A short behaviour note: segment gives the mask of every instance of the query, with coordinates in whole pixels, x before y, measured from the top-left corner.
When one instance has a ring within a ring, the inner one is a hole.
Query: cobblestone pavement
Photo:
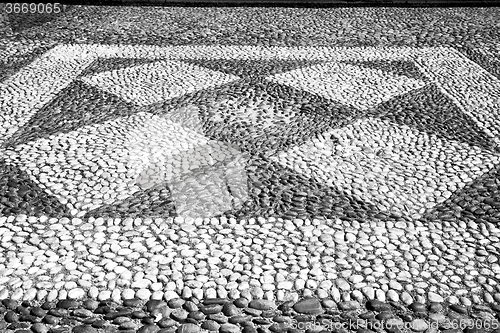
[[[0,226],[0,332],[181,332],[357,332],[500,333],[500,66],[500,11],[496,8],[411,9],[393,8],[120,8],[72,6],[57,15],[37,19],[3,14],[0,23]]]

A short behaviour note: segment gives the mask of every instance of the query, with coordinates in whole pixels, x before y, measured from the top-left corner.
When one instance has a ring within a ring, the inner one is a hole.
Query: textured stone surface
[[[315,322],[326,328],[339,317],[352,323],[361,318],[367,322],[348,330],[376,330],[368,321],[377,320],[392,324],[384,329],[396,332],[406,322],[416,331],[433,331],[432,320],[443,330],[453,330],[450,322],[496,321],[500,299],[498,254],[500,210],[500,136],[497,8],[382,9],[364,8],[120,8],[65,7],[58,19],[45,21],[34,16],[8,16],[14,34],[0,38],[0,300],[0,330],[63,331],[186,332],[206,330],[225,332],[295,332],[294,324]],[[466,331],[481,332],[477,324]]]

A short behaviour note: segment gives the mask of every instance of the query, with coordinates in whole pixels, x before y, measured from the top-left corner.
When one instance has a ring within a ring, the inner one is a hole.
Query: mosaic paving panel
[[[424,81],[412,79],[405,76],[390,75],[384,71],[370,68],[338,63],[328,63],[300,69],[285,73],[273,76],[270,80],[321,95],[325,97],[363,110],[372,107],[393,97],[411,90],[419,88],[425,84]]]
[[[176,300],[180,297],[250,299],[255,301],[298,300],[299,295],[329,298],[341,308],[373,298],[409,306],[414,301],[470,305],[470,301],[491,303],[500,298],[496,277],[500,271],[498,260],[497,196],[498,182],[498,79],[450,48],[271,48],[227,46],[163,47],[152,46],[60,45],[4,81],[1,128],[11,127],[3,138],[1,183],[9,200],[2,200],[1,230],[3,254],[0,258],[0,298],[81,298],[87,295],[97,300],[138,298]],[[43,120],[54,107],[58,112],[52,121],[60,124],[48,132]],[[186,317],[186,313],[168,312],[172,320]],[[25,77],[37,81],[22,90]],[[337,88],[334,95],[324,85]],[[65,98],[82,99],[68,104]],[[108,103],[119,111],[106,110]],[[22,198],[20,205],[9,198]],[[83,111],[90,105],[95,113]]]
[[[451,141],[443,141],[437,138],[420,133],[405,126],[396,126],[384,121],[367,119],[325,134],[323,139],[313,140],[304,145],[295,147],[278,155],[275,160],[307,175],[315,175],[328,184],[370,202],[376,203],[381,210],[403,213],[419,218],[427,208],[432,208],[437,202],[449,198],[453,191],[486,172],[500,161],[498,156],[489,154],[474,147],[463,146]]]
[[[239,79],[237,77],[213,71],[206,70],[199,67],[182,62],[174,61],[159,62],[142,65],[106,72],[96,74],[90,77],[81,78],[84,82],[94,85],[104,90],[122,97],[126,101],[140,105],[146,105],[156,103],[197,90],[209,87],[209,86],[222,84]]]
[[[163,108],[165,119],[176,118],[174,108],[168,107],[168,101],[180,99],[180,95],[194,96],[199,102],[190,106],[196,120],[195,131],[201,135],[207,135],[214,140],[234,144],[244,151],[249,144],[255,146],[248,152],[270,155],[295,149],[313,137],[320,137],[334,128],[343,130],[356,120],[368,115],[385,117],[399,123],[396,115],[390,111],[392,105],[405,96],[418,96],[422,92],[435,95],[424,73],[433,81],[437,73],[431,73],[421,60],[428,58],[428,52],[402,48],[400,53],[374,49],[356,53],[351,50],[322,49],[306,59],[300,51],[293,56],[298,60],[288,60],[289,55],[284,48],[277,48],[274,54],[260,54],[262,61],[267,64],[262,71],[253,73],[248,67],[257,64],[255,48],[237,49],[229,47],[224,50],[236,60],[222,60],[210,58],[221,48],[216,47],[203,49],[200,53],[205,60],[179,61],[184,57],[188,58],[188,49],[176,46],[174,54],[167,48],[146,47],[62,46],[51,51],[61,55],[64,49],[66,62],[83,51],[86,57],[86,64],[68,74],[70,79],[82,75],[81,80],[118,96],[117,103],[122,98],[132,106],[126,107],[130,115],[137,112],[132,105],[144,106],[149,105],[157,110]],[[423,196],[418,205],[410,209],[400,205],[395,211],[415,214],[433,203],[427,203]],[[481,137],[481,146],[488,147],[488,133],[493,141],[497,140],[491,130],[483,127],[476,130]],[[441,84],[437,86],[463,110],[463,104]],[[316,129],[302,132],[302,137],[286,131],[297,127]],[[73,130],[83,125],[90,125],[89,119],[80,119],[77,123],[67,129]],[[107,104],[105,93],[92,98],[99,103]],[[26,129],[40,128],[36,122],[39,117],[33,117],[35,122],[27,123]],[[87,87],[76,84],[66,89],[81,91]],[[258,151],[265,141],[272,149]],[[151,142],[145,140],[140,149],[150,148]],[[186,81],[186,75],[198,83],[193,85]],[[31,65],[42,69],[46,65],[35,63]],[[135,52],[138,60],[134,61],[130,52]],[[478,118],[468,113],[472,120],[478,123]],[[163,173],[153,168],[150,173],[159,174]],[[373,82],[362,80],[366,76],[371,77]],[[385,203],[382,210],[392,211]],[[498,117],[490,117],[490,122],[496,122]],[[211,104],[203,104],[202,100],[211,100]],[[444,82],[447,77],[441,76],[438,81]],[[142,190],[147,190],[147,184],[141,184]],[[134,163],[150,163],[136,159]],[[338,95],[329,95],[331,91],[337,91]],[[386,82],[381,86],[375,83],[379,81]],[[283,60],[287,66],[277,65]],[[119,113],[110,117],[119,117],[124,115]],[[165,160],[156,162],[160,165],[165,164]],[[55,135],[63,128],[52,131]],[[82,98],[82,105],[86,104],[86,98]],[[32,116],[33,112],[29,110],[27,117]],[[155,154],[151,151],[146,160]],[[413,124],[418,129],[420,121]],[[136,156],[143,154],[136,149]],[[112,68],[103,71],[98,68]],[[81,112],[88,118],[89,113]],[[242,73],[242,77],[232,75]]]
[[[87,210],[96,208],[103,204],[109,204],[117,200],[123,200],[140,189],[148,189],[167,182],[173,182],[183,174],[204,165],[210,165],[237,155],[237,151],[220,145],[205,138],[168,120],[142,113],[126,118],[101,125],[84,127],[76,131],[16,147],[16,152],[9,155],[10,159],[16,161],[36,175],[39,183],[56,196],[73,211],[73,215],[82,216]],[[84,168],[74,164],[74,158],[90,161]],[[56,148],[52,142],[57,142]],[[109,158],[102,159],[103,155]]]

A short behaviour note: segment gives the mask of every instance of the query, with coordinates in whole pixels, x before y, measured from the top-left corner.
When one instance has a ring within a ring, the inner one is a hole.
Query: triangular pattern
[[[196,91],[238,80],[240,78],[235,76],[226,74],[184,62],[173,60],[165,60],[98,73],[94,75],[82,77],[81,80],[108,92],[119,96],[127,102],[145,106],[158,103]]]
[[[186,60],[184,61],[208,68],[215,71],[218,71],[237,76],[249,80],[262,78],[286,72],[300,68],[309,66],[323,62],[319,61],[291,60],[243,60],[221,59],[215,60],[197,59],[195,60]]]
[[[116,70],[122,69],[130,67],[142,65],[158,61],[159,60],[153,59],[131,58],[100,58],[95,61],[83,71],[80,75],[80,77],[91,76],[98,73]]]
[[[143,191],[139,191],[133,194],[128,198],[115,204],[105,205],[86,213],[85,217],[110,217],[114,218],[119,217],[123,218],[130,217],[173,217],[177,216],[176,209],[168,186],[165,185],[164,187],[151,189]]]
[[[465,188],[458,190],[448,199],[435,207],[424,215],[422,220],[433,221],[446,221],[450,222],[467,221],[488,222],[497,225],[500,223],[500,164],[495,166],[492,170],[468,184]]]
[[[5,50],[0,50],[0,82],[7,79],[10,76],[19,71],[19,69],[25,66],[54,46],[55,42],[43,42],[39,41],[36,45],[29,42],[17,41],[6,44]]]
[[[198,109],[200,121],[203,126],[203,134],[215,140],[233,145],[244,151],[252,153],[269,155],[301,143],[329,129],[345,125],[365,115],[365,112],[335,102],[310,93],[264,80],[250,80],[245,79],[213,89],[208,89],[184,96],[180,99],[173,99],[161,104],[149,106],[148,111],[155,114],[167,116],[179,107],[192,108]],[[265,151],[261,150],[262,145],[266,147]]]
[[[374,60],[371,61],[344,61],[344,63],[377,70],[381,70],[389,74],[397,76],[405,76],[410,78],[422,80],[426,80],[425,76],[412,61],[402,61]]]
[[[428,208],[432,208],[442,196],[449,197],[451,193],[441,194],[440,186],[454,186],[458,188],[463,185],[461,178],[472,177],[479,177],[500,161],[500,156],[473,146],[445,140],[415,130],[406,126],[393,124],[379,119],[367,118],[353,123],[343,128],[336,129],[324,134],[322,138],[314,139],[271,158],[275,161],[307,176],[316,178],[341,191],[347,191],[361,200],[371,203],[386,212],[394,212],[413,218],[420,218]],[[433,185],[421,186],[422,179],[430,180]]]
[[[58,199],[48,194],[24,171],[15,165],[7,163],[0,158],[0,215],[6,216],[13,215],[24,214],[30,216],[39,216],[44,215],[49,217],[53,216],[70,215],[67,207],[58,201]]]
[[[446,95],[442,94],[438,87],[433,84],[430,84],[424,87],[393,98],[391,100],[381,104],[368,114],[378,116],[383,120],[389,120],[397,124],[403,124],[448,140],[455,140],[479,147],[488,150],[495,149],[491,137],[486,134],[478,125],[458,108],[456,104],[449,99]]]
[[[371,108],[396,96],[421,87],[426,84],[423,80],[411,78],[404,75],[396,75],[380,69],[368,68],[341,62],[328,62],[303,68],[280,74],[275,75],[268,78],[271,81],[306,91],[361,110],[365,110]]]
[[[225,176],[226,172],[237,172],[241,167],[238,163],[241,155],[239,151],[226,144],[211,140],[203,135],[170,120],[146,113],[139,113],[129,117],[121,118],[106,123],[83,127],[71,132],[58,135],[52,138],[33,141],[16,147],[9,157],[27,166],[30,171],[45,170],[46,175],[38,181],[71,207],[78,216],[83,216],[89,211],[105,205],[114,205],[141,190],[159,187],[166,183],[175,184],[170,188],[174,195],[178,195],[177,204],[181,205],[185,202],[183,196],[187,185],[182,180],[187,177],[190,184],[194,170],[205,167],[212,169],[208,179],[220,186],[238,186],[246,175],[240,173],[237,177]],[[225,193],[211,193],[215,198],[224,198],[222,205],[231,204],[231,198],[225,198]],[[84,155],[86,163],[80,164],[74,162],[75,154]],[[103,156],[107,156],[106,162],[102,162]],[[105,187],[99,184],[114,184]],[[52,168],[54,164],[59,165],[57,169]]]
[[[79,81],[75,81],[65,89],[54,99],[42,108],[21,128],[6,142],[6,146],[12,146],[21,144],[41,138],[46,138],[52,135],[63,133],[67,133],[85,126],[96,124],[101,124],[107,121],[135,114],[141,111],[141,107],[125,102],[116,96]]]
[[[288,219],[301,218],[341,218],[345,219],[366,217],[391,219],[391,215],[383,213],[374,206],[327,185],[323,182],[311,177],[302,174],[269,159],[261,157],[255,157],[248,165],[246,171],[248,175],[249,193],[250,198],[245,203],[242,208],[225,212],[224,216],[239,218],[262,217],[280,217]]]

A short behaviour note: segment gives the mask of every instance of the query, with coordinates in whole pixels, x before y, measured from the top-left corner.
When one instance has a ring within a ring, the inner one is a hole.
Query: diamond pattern
[[[289,85],[295,88],[305,90],[339,102],[363,110],[373,107],[393,97],[411,90],[419,88],[426,84],[424,81],[400,75],[390,74],[379,69],[365,68],[344,63],[326,63],[295,70],[285,73],[273,76],[269,79],[280,84]]]
[[[368,119],[355,122],[349,126],[326,133],[324,138],[315,140],[281,153],[272,159],[299,172],[322,180],[327,184],[367,202],[374,204],[381,210],[387,212],[395,212],[418,218],[429,208],[433,207],[444,197],[450,197],[452,193],[447,188],[461,189],[466,183],[488,171],[500,161],[499,156],[453,141],[446,141],[417,131],[403,125],[397,126],[386,121],[374,119]]]
[[[94,85],[108,92],[119,96],[127,102],[139,105],[147,105],[157,103],[195,91],[230,82],[238,79],[238,77],[213,71],[179,61],[162,61],[100,73],[81,79],[86,83]]]
[[[209,140],[199,134],[170,121],[157,116],[141,113],[130,117],[98,125],[88,126],[66,134],[60,134],[57,138],[58,146],[51,146],[52,139],[43,139],[16,147],[18,153],[10,157],[22,165],[27,165],[29,171],[42,170],[36,181],[41,184],[51,193],[73,210],[73,215],[84,215],[87,211],[125,199],[136,192],[176,181],[193,170],[205,166],[212,166],[237,156],[238,152],[230,147]],[[74,165],[74,155],[83,156],[90,162],[85,165]],[[48,151],[48,158],[39,158],[38,151]],[[102,163],[102,156],[108,156],[107,162]],[[54,171],[53,164],[59,166]]]
[[[429,84],[424,87],[398,96],[386,102],[382,103],[369,112],[368,115],[378,117],[383,120],[388,120],[396,124],[404,124],[420,131],[439,136],[440,138],[452,140],[457,140],[471,145],[475,145],[487,150],[500,151],[495,146],[493,140],[467,115],[463,113],[449,97],[442,93],[435,84]]]
[[[499,163],[496,129],[481,124],[495,124],[499,118],[487,107],[495,105],[498,82],[476,65],[447,49],[390,51],[324,49],[311,57],[305,49],[291,56],[284,48],[259,53],[255,48],[227,48],[228,60],[221,48],[199,48],[198,59],[191,59],[189,48],[151,48],[111,46],[59,46],[8,80],[0,88],[8,94],[1,108],[7,116],[2,120],[7,136],[5,162],[30,175],[32,182],[61,208],[49,213],[83,216],[122,216],[133,215],[201,217],[224,215],[243,217],[274,216],[293,218],[333,217],[386,219],[391,216],[418,219],[446,209],[446,204],[458,193],[469,191],[468,185],[483,178]],[[44,88],[30,87],[19,96],[8,93],[26,78],[32,77]],[[471,87],[465,85],[462,77],[453,76],[453,66],[442,60],[449,57],[464,77],[489,82]],[[461,97],[459,89],[485,101],[476,115],[472,110],[476,104]]]
[[[141,107],[126,102],[114,95],[88,85],[80,81],[75,81],[66,88],[54,99],[48,103],[42,108],[4,144],[7,146],[12,146],[47,137],[61,133],[67,133],[86,125],[97,124],[101,124],[107,121],[141,112]]]

